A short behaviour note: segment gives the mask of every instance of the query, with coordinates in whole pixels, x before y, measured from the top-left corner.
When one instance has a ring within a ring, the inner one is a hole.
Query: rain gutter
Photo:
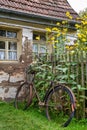
[[[47,16],[37,15],[32,13],[32,14],[21,12],[6,9],[0,8],[0,13],[4,13],[6,14],[5,15],[0,14],[0,18],[4,18],[12,20],[16,20],[29,23],[38,24],[51,26],[55,26],[55,24],[53,23],[48,23],[51,22],[60,22],[64,20],[65,19],[60,18],[60,19],[53,17]],[[37,21],[29,19],[28,20],[23,18],[23,17],[30,18],[28,17],[33,18],[39,18],[43,20],[49,20],[49,22],[39,21]],[[71,20],[73,21],[69,20],[69,23],[72,25],[74,25],[78,22],[73,20]],[[12,13],[13,14],[17,16],[20,16],[18,17],[11,17]],[[74,29],[76,28],[68,27]],[[7,17],[6,13],[7,14],[9,14]],[[20,18],[21,15],[22,18]]]

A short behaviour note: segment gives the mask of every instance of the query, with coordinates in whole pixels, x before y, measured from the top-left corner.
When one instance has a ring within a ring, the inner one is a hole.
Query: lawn
[[[13,107],[13,104],[3,103],[5,102],[0,102],[0,130],[87,130],[87,120],[86,118],[83,122],[82,120],[80,121],[76,121],[74,118],[73,120],[69,126],[65,128],[62,128],[59,123],[56,123],[52,121],[48,121],[46,117],[45,116],[44,112],[43,112],[39,109],[38,108],[30,107],[27,111],[17,110]]]

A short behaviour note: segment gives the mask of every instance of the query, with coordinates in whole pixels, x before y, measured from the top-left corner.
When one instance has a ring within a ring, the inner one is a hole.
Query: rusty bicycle
[[[28,72],[29,79],[25,81],[20,85],[18,89],[15,97],[15,101],[14,104],[17,109],[21,109],[26,110],[32,103],[34,95],[36,95],[36,97],[38,101],[38,105],[44,107],[45,111],[46,111],[46,115],[49,121],[50,120],[52,119],[57,121],[57,119],[61,117],[61,122],[62,126],[66,127],[71,121],[74,116],[75,112],[75,98],[74,94],[70,88],[62,84],[58,83],[55,84],[52,80],[48,87],[48,89],[47,89],[45,94],[43,100],[41,100],[39,95],[38,92],[37,87],[36,89],[34,81],[35,77],[35,73],[36,73],[33,69],[33,71],[28,71]],[[29,66],[28,70],[30,69],[31,70],[31,66]]]

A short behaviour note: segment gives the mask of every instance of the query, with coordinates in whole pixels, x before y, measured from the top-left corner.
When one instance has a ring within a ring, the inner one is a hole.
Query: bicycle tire
[[[25,83],[22,83],[18,89],[15,97],[15,101],[14,104],[15,108],[25,110],[29,107],[32,102],[32,92],[33,86],[27,82],[23,82]]]
[[[55,121],[60,123],[64,127],[68,126],[74,116],[75,112],[75,97],[73,93],[70,88],[67,87],[62,85],[58,85],[56,86],[52,89],[50,90],[45,100],[46,110],[46,115],[48,119],[49,120],[54,119]]]

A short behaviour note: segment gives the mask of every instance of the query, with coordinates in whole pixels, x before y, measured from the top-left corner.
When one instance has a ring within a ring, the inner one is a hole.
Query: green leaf
[[[80,97],[87,100],[87,96],[83,95],[78,96]]]
[[[81,85],[77,85],[78,90],[81,90]]]
[[[44,84],[46,82],[43,81],[40,81],[39,83],[38,81],[36,85],[38,88]],[[41,89],[42,88],[40,88],[40,89]]]
[[[77,83],[76,82],[72,80],[68,80],[68,83],[73,85],[77,85]]]
[[[78,65],[76,64],[78,63],[74,62],[70,64],[73,66]]]
[[[73,89],[71,90],[76,90],[78,88],[75,86],[71,88]]]
[[[63,75],[62,74],[61,79],[68,79],[68,75]]]
[[[74,81],[76,77],[75,74],[71,74],[70,77],[70,79],[71,77]]]
[[[66,73],[68,69],[69,68],[56,68],[59,70],[64,73]]]
[[[59,83],[64,83],[62,84],[68,83],[64,80],[60,80],[62,81],[59,81]]]

